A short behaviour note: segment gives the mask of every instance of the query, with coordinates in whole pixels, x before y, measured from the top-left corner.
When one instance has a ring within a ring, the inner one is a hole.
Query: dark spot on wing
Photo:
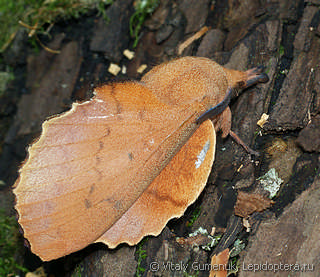
[[[93,167],[93,168],[98,174],[98,181],[102,181],[101,180],[103,177],[103,175],[101,171],[100,170],[99,171],[97,167]],[[96,156],[97,164],[99,160],[100,162],[100,159],[101,158],[97,157]]]
[[[98,148],[96,155],[95,153],[96,165],[98,165],[100,163],[101,159],[99,155],[100,151],[104,148],[104,144],[103,141],[100,140],[99,143],[99,150]]]
[[[155,198],[162,202],[168,201],[172,203],[174,205],[178,207],[185,206],[186,204],[186,202],[184,201],[179,201],[175,200],[172,196],[171,198],[170,195],[161,195],[155,190],[153,191],[147,190],[146,193],[153,195]]]
[[[123,210],[123,206],[121,201],[117,200],[119,201],[116,201],[114,205],[114,210],[115,208],[118,212],[119,211]]]
[[[106,134],[103,136],[105,137],[109,135],[110,135],[110,133],[111,131],[109,126],[105,126],[106,130]]]
[[[129,154],[128,152],[128,156],[130,161],[134,159],[133,154],[131,151]]]
[[[90,189],[89,194],[92,194],[95,189],[95,184],[94,184],[92,185],[91,185]]]
[[[138,115],[139,120],[143,121],[145,117],[145,111],[146,113],[145,109],[141,109],[143,110],[139,110]]]
[[[101,141],[99,141],[99,151],[103,149],[104,147],[104,143]]]
[[[121,114],[122,110],[122,108],[120,103],[116,97],[115,84],[111,84],[111,88],[112,88],[111,92],[111,96],[112,96],[116,104],[116,110],[117,110],[116,112],[118,115]]]
[[[86,209],[89,209],[92,205],[90,200],[86,199],[85,198],[84,202]]]
[[[97,166],[100,162],[100,158],[97,153],[95,157],[96,161],[96,164]]]

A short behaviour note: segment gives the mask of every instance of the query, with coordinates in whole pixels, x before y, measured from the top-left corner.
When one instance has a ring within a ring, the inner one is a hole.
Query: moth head
[[[229,87],[233,88],[233,98],[237,97],[241,91],[241,90],[256,84],[259,83],[265,83],[269,81],[267,74],[263,72],[265,68],[264,66],[260,66],[253,68],[246,71],[241,71],[224,68],[224,70],[226,74],[228,85]]]

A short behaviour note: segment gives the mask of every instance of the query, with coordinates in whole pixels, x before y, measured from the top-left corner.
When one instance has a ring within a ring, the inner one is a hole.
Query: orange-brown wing
[[[169,107],[158,100],[149,90],[139,83],[126,83],[98,88],[96,97],[90,101],[80,104],[74,104],[71,110],[60,116],[50,119],[43,124],[43,131],[39,140],[29,148],[29,158],[20,171],[20,176],[15,185],[16,207],[19,214],[19,222],[31,246],[31,250],[45,260],[51,260],[81,249],[101,237],[133,204],[189,138],[197,127],[194,121],[198,116],[192,107]]]
[[[170,219],[181,216],[189,205],[195,201],[205,186],[208,177],[214,160],[215,148],[215,133],[213,125],[211,121],[207,120],[201,125],[187,142],[164,169],[124,215],[102,236],[96,241],[105,243],[112,248],[123,242],[133,245],[139,242],[145,235],[158,235],[162,230]]]

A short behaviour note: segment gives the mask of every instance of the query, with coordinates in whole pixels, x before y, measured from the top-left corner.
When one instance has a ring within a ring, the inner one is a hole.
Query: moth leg
[[[226,138],[229,134],[231,130],[232,116],[230,108],[228,107],[221,115],[218,121],[219,126],[218,124],[220,131],[221,129],[222,134],[222,138]]]
[[[262,71],[266,68],[263,66],[259,66],[257,67],[256,67],[246,71],[245,73],[247,74],[247,78],[242,88],[246,88],[255,84],[260,83],[265,83],[269,81],[269,78],[267,74]]]
[[[240,137],[235,133],[234,133],[231,129],[229,133],[232,138],[240,145],[250,154],[255,156],[259,156],[260,154],[260,153],[252,149],[244,143]]]
[[[250,154],[252,155],[259,156],[259,152],[256,151],[252,149],[244,143],[240,137],[231,130],[231,111],[229,107],[227,107],[218,118],[213,119],[214,127],[215,125],[215,130],[217,131],[221,130],[222,134],[222,138],[226,138],[229,135]]]

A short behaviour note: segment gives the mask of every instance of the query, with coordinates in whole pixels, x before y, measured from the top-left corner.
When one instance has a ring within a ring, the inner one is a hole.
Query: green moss
[[[149,238],[146,238],[142,240],[137,246],[136,254],[138,258],[137,263],[137,267],[135,277],[141,277],[145,271],[146,270],[142,265],[143,260],[146,259],[147,256],[146,251],[143,247],[145,243],[148,239]]]
[[[229,269],[227,275],[228,276],[234,276],[236,275],[237,277],[237,272],[239,271],[240,265],[240,261],[239,256],[235,256],[237,257],[233,257],[229,259],[229,263],[228,267]]]
[[[71,276],[72,277],[81,277],[83,272],[84,272],[83,266],[80,264],[78,265],[77,265]]]
[[[196,207],[193,211],[191,216],[189,220],[188,219],[187,227],[192,227],[194,223],[200,215],[201,211],[201,207]]]
[[[0,276],[14,276],[20,271],[25,272],[29,271],[15,261],[15,258],[17,254],[17,250],[19,249],[19,235],[17,223],[14,217],[10,217],[6,216],[4,211],[0,209]]]
[[[284,54],[284,46],[282,45],[280,45],[279,50],[279,57],[283,56]]]
[[[2,30],[0,34],[0,52],[3,52],[13,38],[18,29],[23,25],[27,28],[30,35],[34,33],[46,33],[46,28],[60,20],[65,20],[71,18],[77,18],[81,15],[92,9],[97,9],[105,17],[105,6],[111,4],[114,0],[8,0],[0,0],[0,22]]]
[[[134,49],[136,47],[139,40],[139,37],[142,26],[147,17],[154,12],[154,10],[158,7],[159,3],[159,0],[137,0],[134,5],[135,11],[135,13],[131,16],[130,21],[130,35],[135,39],[133,45]]]
[[[38,1],[43,3],[41,5],[30,10],[29,15],[25,18],[28,20],[27,24],[33,25],[37,24],[41,26],[46,23],[50,24],[55,22],[61,19],[78,18],[85,13],[91,9],[96,8],[103,14],[104,7],[106,4],[110,4],[113,2],[110,0],[106,1],[98,0],[49,0],[44,1]]]
[[[10,37],[14,35],[17,30],[19,25],[18,22],[22,15],[25,11],[24,0],[8,1],[4,0],[0,0],[0,15],[1,13],[0,20],[1,29],[0,36],[0,47],[1,51],[4,46],[5,46],[6,42],[10,40]]]

